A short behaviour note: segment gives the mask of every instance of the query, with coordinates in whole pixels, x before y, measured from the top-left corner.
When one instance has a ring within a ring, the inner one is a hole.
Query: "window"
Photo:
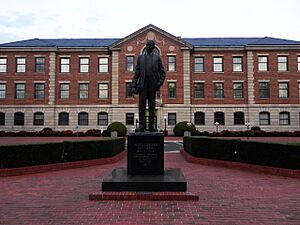
[[[268,71],[268,56],[259,56],[258,59],[258,71]]]
[[[278,65],[278,71],[288,71],[288,57],[286,56],[279,56],[277,57]]]
[[[269,82],[259,82],[259,98],[264,99],[269,98],[270,93],[269,92]]]
[[[80,125],[87,126],[88,124],[88,113],[84,112],[80,112],[79,114],[78,112],[78,125]]]
[[[126,59],[126,71],[134,71],[134,56],[127,56]]]
[[[224,83],[221,83],[218,82],[214,83],[214,98],[224,98]]]
[[[36,112],[35,114],[34,112],[34,125],[36,125],[43,126],[44,124],[44,113],[40,112]]]
[[[22,72],[20,73],[25,72],[26,72],[26,58],[16,58],[16,72]]]
[[[168,56],[168,71],[176,71],[176,56]]]
[[[289,83],[287,82],[280,82],[279,85],[279,98],[289,98]]]
[[[45,58],[43,57],[36,57],[35,60],[35,72],[45,72]]]
[[[61,112],[60,114],[59,112],[59,121],[58,125],[69,125],[69,113],[65,112]]]
[[[0,126],[4,126],[5,124],[5,113],[1,112],[0,113]]]
[[[242,82],[237,82],[233,83],[233,95],[234,99],[243,99],[244,96],[243,95],[244,91],[243,84]]]
[[[34,86],[34,98],[37,99],[44,99],[45,95],[45,84],[43,83],[35,83]]]
[[[297,56],[297,66],[299,72],[300,70],[300,56]]]
[[[88,73],[89,71],[89,58],[79,58],[80,67],[79,70],[80,73]]]
[[[134,125],[134,113],[126,113],[126,125]]]
[[[174,82],[169,82],[168,85],[168,97],[171,98],[176,98],[176,83]]]
[[[176,125],[176,113],[168,113],[168,125]]]
[[[280,112],[279,115],[279,124],[282,125],[290,125],[290,113],[288,112]]]
[[[69,73],[70,71],[70,58],[60,58],[60,72],[63,73]]]
[[[260,112],[259,115],[259,121],[260,125],[270,125],[270,113],[268,112]]]
[[[298,96],[300,99],[300,81],[298,84]]]
[[[206,84],[202,83],[194,83],[194,94],[195,98],[204,98],[205,96],[205,92],[204,85]]]
[[[102,73],[107,73],[108,71],[108,58],[99,58],[99,72]]]
[[[6,84],[4,83],[0,83],[0,99],[5,99],[6,97]]]
[[[69,97],[69,84],[60,84],[60,98],[63,99],[68,99]]]
[[[196,72],[204,72],[204,57],[195,57],[194,60],[194,67],[195,65],[194,70]]]
[[[223,57],[213,57],[213,72],[223,72],[223,67],[224,69],[223,64]]]
[[[234,112],[234,125],[243,125],[245,124],[244,117],[244,112]]]
[[[80,85],[79,83],[79,98],[82,99],[88,99],[89,89],[89,84],[85,83],[81,83]]]
[[[98,112],[98,125],[103,126],[109,125],[108,124],[108,113],[104,112],[100,112],[99,114]]]
[[[126,91],[125,89],[126,93],[126,98],[133,98],[132,86],[132,82],[126,82],[126,88],[125,86]]]
[[[6,73],[7,71],[7,58],[0,58],[0,73]]]
[[[243,70],[243,59],[242,57],[238,57],[236,56],[232,58],[233,60],[233,72],[242,72]]]
[[[214,123],[218,122],[220,126],[221,125],[224,125],[225,123],[225,116],[224,112],[215,112],[214,115]]]
[[[25,97],[25,84],[16,84],[15,97],[17,99],[24,99]]]
[[[195,113],[194,114],[194,121],[195,125],[205,125],[205,113],[203,112],[197,112]]]
[[[23,126],[24,124],[24,113],[20,112],[16,112],[15,114],[14,112],[14,125]]]
[[[102,83],[98,84],[99,93],[98,96],[99,99],[108,99],[108,84],[106,83],[100,84]]]

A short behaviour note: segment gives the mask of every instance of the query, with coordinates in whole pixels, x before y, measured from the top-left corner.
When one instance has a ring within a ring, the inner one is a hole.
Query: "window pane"
[[[288,83],[279,83],[279,98],[288,98],[289,96],[289,87]]]
[[[133,71],[134,69],[134,57],[132,56],[127,56],[126,59],[126,70],[129,71]]]
[[[26,72],[26,58],[18,58],[16,59],[17,61],[17,72]]]
[[[269,98],[269,83],[267,82],[259,82],[259,97],[264,99],[265,98]]]
[[[7,72],[7,58],[0,58],[0,72],[4,72],[3,73]]]
[[[196,112],[194,115],[195,125],[205,125],[205,114],[202,112]]]
[[[223,72],[223,57],[213,57],[213,72]]]
[[[195,72],[204,72],[204,57],[195,57]]]
[[[108,84],[99,84],[99,98],[102,99],[107,99],[108,97]]]
[[[261,112],[259,115],[260,125],[270,125],[270,116],[269,112]]]
[[[42,113],[34,113],[34,125],[44,125],[44,114]]]
[[[169,82],[168,85],[168,97],[171,98],[176,98],[176,83],[172,82]]]
[[[297,65],[298,71],[300,71],[300,56],[297,56],[297,63],[298,67]]]
[[[35,87],[34,94],[34,98],[37,99],[44,99],[45,92],[44,88],[45,90],[45,85],[43,84],[35,84],[34,87]]]
[[[104,126],[108,125],[108,113],[102,112],[100,113],[98,113],[98,125],[100,125]]]
[[[268,71],[268,57],[266,56],[261,56],[259,57],[258,58],[258,70],[261,71]]]
[[[224,89],[223,85],[225,84],[222,83],[214,83],[214,98],[224,98]]]
[[[168,71],[176,71],[176,56],[168,56]]]
[[[168,125],[176,125],[176,113],[168,113]]]
[[[99,72],[106,72],[104,73],[108,72],[108,58],[99,58]]]
[[[5,99],[6,97],[6,84],[0,84],[0,99]]]
[[[204,83],[194,83],[194,94],[195,98],[204,98]]]
[[[236,72],[242,72],[242,57],[233,57],[233,71]]]
[[[278,71],[287,71],[288,69],[288,60],[287,56],[278,56]]]
[[[18,125],[23,126],[24,124],[24,113],[18,112],[14,114],[14,125]]]
[[[79,98],[82,99],[87,99],[88,97],[89,90],[88,89],[89,85],[87,84],[79,84]]]
[[[242,99],[243,97],[243,83],[235,83],[233,84],[233,88],[234,98],[237,99]]]
[[[87,126],[88,124],[88,113],[82,112],[83,113],[79,113],[78,116],[78,125],[82,125]]]
[[[234,112],[234,125],[243,125],[245,124],[244,119],[244,112]]]
[[[67,113],[62,112],[64,113],[59,113],[59,125],[69,125],[69,114]]]
[[[225,115],[224,112],[215,112],[214,115],[214,123],[218,122],[220,125],[224,125],[225,123],[225,118],[224,120]]]
[[[4,126],[5,124],[5,113],[0,112],[0,126]]]
[[[69,97],[69,84],[61,84],[60,87],[60,95],[61,99],[68,99]]]
[[[65,73],[69,73],[70,71],[70,58],[61,58],[60,61],[61,63],[60,68],[60,72]]]
[[[43,57],[39,57],[35,58],[35,72],[45,72],[45,58]]]
[[[85,73],[89,72],[89,58],[80,58],[80,71],[81,73]]]
[[[15,95],[17,99],[24,99],[25,97],[25,84],[16,84],[16,91]]]
[[[134,113],[126,113],[126,125],[134,125]]]
[[[126,98],[133,98],[132,88],[131,84],[133,83],[129,82],[126,82],[126,88],[125,86],[126,91],[125,89],[126,93]]]

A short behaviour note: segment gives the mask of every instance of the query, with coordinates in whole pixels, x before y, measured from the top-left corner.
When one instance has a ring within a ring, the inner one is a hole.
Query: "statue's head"
[[[155,46],[155,41],[153,40],[148,40],[146,44],[146,49],[148,53],[150,53],[154,50]]]

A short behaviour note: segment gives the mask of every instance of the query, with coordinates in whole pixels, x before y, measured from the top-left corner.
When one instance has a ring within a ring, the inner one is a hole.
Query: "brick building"
[[[183,121],[192,121],[200,131],[212,131],[216,129],[215,122],[219,123],[218,129],[245,130],[247,122],[251,126],[259,126],[265,130],[300,130],[300,42],[267,37],[261,38],[183,38],[175,36],[151,24],[121,39],[32,39],[0,44],[0,129],[8,131],[29,130],[40,130],[46,126],[57,130],[74,129],[78,126],[80,130],[105,128],[113,121],[123,122],[131,130],[135,128],[138,111],[138,97],[132,95],[130,85],[138,55],[142,53],[147,39],[155,39],[157,47],[156,52],[161,55],[166,72],[166,81],[157,96],[156,112],[157,124],[161,129],[165,127],[171,132],[176,123]]]

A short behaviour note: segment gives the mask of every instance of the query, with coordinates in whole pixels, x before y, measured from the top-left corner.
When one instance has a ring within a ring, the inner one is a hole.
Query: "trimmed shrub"
[[[107,132],[110,137],[110,133],[114,131],[116,131],[118,133],[118,137],[125,137],[127,133],[127,129],[125,125],[123,123],[119,122],[114,122],[112,123],[108,126],[107,131]]]
[[[252,126],[251,129],[251,131],[261,131],[261,128],[258,126]]]
[[[64,152],[65,160],[68,161],[74,161],[94,159],[111,157],[125,150],[125,138],[105,138],[100,140],[82,141],[65,141],[64,144]]]
[[[186,151],[193,156],[197,157],[201,157],[213,159],[217,159],[229,161],[236,161],[237,156],[235,154],[237,142],[240,140],[236,139],[223,139],[207,137],[185,137],[183,138],[184,150]]]
[[[300,143],[274,143],[260,142],[246,141],[242,141],[237,144],[237,152],[239,156],[239,161],[246,163],[262,165],[267,166],[278,167],[292,169],[300,169]]]
[[[183,137],[181,136],[183,136],[185,131],[190,131],[192,135],[196,132],[196,129],[194,124],[190,123],[190,125],[187,124],[190,122],[184,121],[177,123],[174,128],[173,131],[175,136]]]
[[[91,129],[85,132],[86,136],[101,136],[101,130],[93,129]]]
[[[62,152],[63,143],[41,143],[37,144],[33,144],[11,145],[0,145],[0,168],[7,168],[20,167],[27,166],[42,165],[61,162]]]

